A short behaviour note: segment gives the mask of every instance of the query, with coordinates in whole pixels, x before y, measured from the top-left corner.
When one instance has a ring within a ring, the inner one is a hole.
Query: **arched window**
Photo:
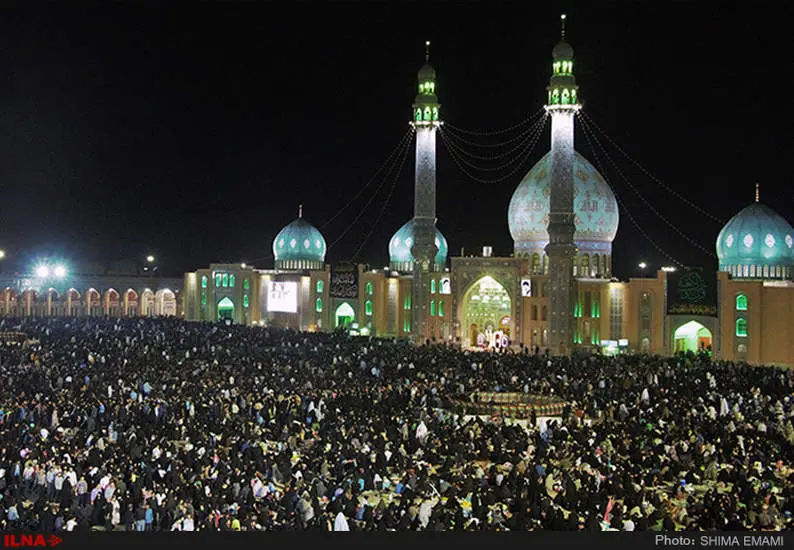
[[[554,89],[552,93],[552,104],[558,104],[559,102],[559,91],[558,89]]]
[[[531,309],[531,320],[536,321],[538,320],[538,310],[536,305],[533,305]]]
[[[548,314],[547,311],[547,306],[543,305],[545,306],[542,306],[541,315],[541,320],[543,321],[547,321]]]
[[[317,294],[321,294],[323,291],[324,284],[322,280],[318,280],[316,283],[316,292]]]
[[[433,119],[434,121],[438,121],[439,114],[438,109],[438,107],[434,107],[433,110]]]
[[[566,105],[570,103],[570,95],[568,89],[564,89],[562,93],[562,105]]]
[[[369,282],[367,282],[365,286],[367,296],[368,295],[369,296],[373,295],[373,285],[371,281]]]
[[[747,323],[745,319],[741,318],[736,321],[736,336],[743,337],[747,337]]]
[[[246,309],[247,308],[249,307],[249,298],[247,294],[244,294],[243,299],[243,305]]]
[[[367,316],[371,316],[373,311],[373,305],[371,300],[367,300],[365,303],[365,313]]]
[[[228,274],[223,273],[225,274],[222,275],[222,285],[224,288],[228,287]]]
[[[572,104],[576,104],[577,102],[577,95],[576,90],[571,90],[571,102]]]
[[[220,273],[216,273],[215,276],[215,286],[217,287],[221,287],[222,281],[222,274]]]
[[[415,119],[416,117],[416,121],[421,121],[422,119],[422,113],[421,109],[417,109]]]
[[[235,276],[234,274],[230,274],[229,279],[229,287],[234,288],[235,284]]]
[[[404,299],[404,310],[410,310],[411,308],[411,299],[410,295],[407,295]]]
[[[247,291],[250,290],[250,283],[248,279],[244,279],[243,289]]]
[[[756,275],[756,267],[755,265],[751,265],[750,268],[750,277],[755,277]]]
[[[537,252],[532,255],[532,270],[533,274],[539,274],[541,271],[541,261],[540,256]]]
[[[559,74],[560,72],[560,70],[561,62],[554,62],[553,65],[553,73],[555,74]]]
[[[782,277],[781,276],[781,267],[782,266],[779,265],[775,266],[775,276],[778,278]]]
[[[207,276],[202,276],[201,279],[201,288],[207,288],[208,283],[208,279]]]
[[[424,111],[424,120],[426,121],[430,121],[431,119],[431,111],[429,107],[426,107]]]
[[[769,267],[768,265],[764,265],[763,268],[763,277],[765,278],[769,277]]]
[[[206,292],[202,292],[201,295],[201,304],[202,306],[206,306],[207,302],[207,296]]]
[[[438,315],[439,317],[443,317],[444,315],[444,302],[443,300],[439,300],[438,305]]]
[[[436,310],[435,306],[435,302],[436,301],[432,300],[430,302],[430,314],[431,316],[435,316],[435,312]]]
[[[321,298],[317,298],[315,302],[315,308],[317,313],[321,313],[323,310],[323,302]]]
[[[590,261],[589,255],[585,254],[581,256],[581,276],[589,276],[590,270]]]
[[[430,292],[431,294],[435,294],[436,292],[436,283],[435,279],[432,279],[430,282]]]
[[[746,295],[742,294],[738,294],[736,298],[736,311],[746,311],[748,307],[748,301]]]

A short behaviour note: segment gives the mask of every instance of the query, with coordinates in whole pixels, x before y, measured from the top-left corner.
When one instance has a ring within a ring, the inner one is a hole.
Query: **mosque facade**
[[[273,239],[274,267],[268,270],[245,264],[216,263],[186,274],[182,280],[123,275],[86,275],[55,282],[38,280],[33,276],[7,276],[0,283],[0,316],[182,316],[190,321],[231,323],[309,331],[346,330],[353,334],[448,343],[468,348],[527,348],[553,354],[568,354],[575,350],[613,354],[634,352],[667,355],[680,351],[706,351],[720,359],[745,361],[751,364],[794,365],[794,229],[758,197],[726,224],[715,240],[719,266],[717,274],[684,268],[662,268],[653,275],[620,281],[612,273],[613,246],[620,219],[616,196],[600,172],[574,147],[573,130],[581,99],[574,75],[574,54],[564,35],[553,51],[546,109],[552,120],[551,148],[518,183],[507,208],[507,220],[514,247],[512,256],[495,257],[488,246],[478,255],[452,257],[436,213],[436,136],[442,124],[436,74],[427,57],[418,74],[418,91],[410,111],[416,149],[413,217],[397,229],[387,244],[390,266],[378,270],[364,264],[326,263],[326,239],[301,211]]]
[[[477,256],[449,257],[449,245],[436,220],[436,132],[442,123],[435,72],[428,59],[418,73],[418,94],[413,104],[412,123],[416,133],[414,217],[396,230],[388,243],[390,267],[374,270],[365,265],[326,265],[324,238],[300,214],[274,239],[275,270],[260,270],[239,265],[218,264],[185,276],[185,314],[189,319],[212,321],[226,317],[234,322],[326,331],[345,328],[355,334],[451,343],[469,348],[525,348],[563,355],[575,349],[612,354],[634,352],[668,355],[680,351],[707,351],[715,357],[758,364],[794,365],[794,258],[791,225],[758,200],[736,215],[718,235],[719,273],[708,275],[697,269],[661,269],[653,276],[617,280],[612,273],[612,245],[621,219],[615,194],[597,169],[573,147],[574,116],[580,105],[574,74],[573,48],[563,39],[553,48],[547,110],[552,119],[552,147],[519,182],[507,208],[508,226],[515,245],[512,257],[494,257],[488,246]],[[223,284],[227,277],[245,281],[243,289]]]

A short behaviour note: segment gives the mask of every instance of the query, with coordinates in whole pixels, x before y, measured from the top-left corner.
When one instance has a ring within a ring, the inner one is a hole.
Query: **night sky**
[[[442,119],[459,128],[486,131],[504,129],[539,111],[545,101],[553,45],[559,39],[559,13],[568,13],[567,36],[576,53],[575,72],[587,115],[656,178],[725,222],[753,199],[755,182],[761,183],[761,200],[794,221],[792,111],[787,80],[792,72],[792,8],[784,4],[719,6],[681,3],[595,3],[587,9],[558,2],[546,10],[532,2],[315,4],[183,3],[167,9],[140,3],[71,7],[25,3],[0,9],[0,247],[8,253],[4,268],[24,269],[43,254],[79,261],[137,260],[155,253],[164,273],[176,276],[216,261],[243,261],[271,269],[273,237],[304,208],[304,218],[322,229],[330,248],[326,261],[357,259],[378,268],[388,264],[387,240],[413,214],[413,148],[396,183],[383,217],[375,224],[393,183],[379,179],[350,203],[407,131],[426,39],[432,41],[431,62],[437,70]],[[509,200],[520,179],[549,148],[549,124],[539,143],[514,176],[501,183],[478,184],[461,172],[438,141],[438,226],[447,237],[452,255],[492,246],[497,256],[513,253],[506,217]],[[720,225],[686,205],[607,146],[608,151],[634,185],[667,220],[712,253]],[[603,172],[634,218],[660,247],[681,263],[715,269],[716,260],[674,232],[645,205],[614,171]],[[613,254],[616,276],[636,275],[640,259],[657,267],[671,262],[637,230],[623,210]],[[580,127],[576,147],[597,166]],[[347,204],[351,205],[329,224],[325,223]],[[504,172],[476,174],[489,180]],[[360,213],[356,226],[338,239]]]

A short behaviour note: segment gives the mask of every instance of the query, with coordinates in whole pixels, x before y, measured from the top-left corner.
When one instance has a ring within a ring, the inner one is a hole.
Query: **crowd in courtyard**
[[[695,530],[786,530],[794,527],[794,370],[715,361],[704,355],[657,357],[644,355],[553,357],[528,349],[499,353],[462,350],[451,346],[267,328],[190,323],[177,319],[2,319],[0,330],[25,332],[25,344],[8,337],[0,345],[0,530],[272,531]],[[476,392],[511,392],[558,397],[568,402],[563,416],[519,421],[499,416],[469,416],[449,400],[474,400]]]

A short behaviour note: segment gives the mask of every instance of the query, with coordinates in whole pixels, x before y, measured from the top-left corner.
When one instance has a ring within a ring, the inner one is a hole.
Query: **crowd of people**
[[[130,530],[135,531],[319,531],[736,530],[783,530],[793,528],[794,490],[794,370],[713,361],[707,356],[651,357],[646,355],[550,357],[533,349],[500,353],[461,350],[452,346],[266,328],[189,323],[178,319],[54,319],[2,319],[0,331],[22,331],[29,340],[0,342],[0,529],[46,531]],[[519,421],[501,416],[472,416],[449,400],[474,399],[477,392],[514,392],[563,398],[568,403],[562,416]]]

